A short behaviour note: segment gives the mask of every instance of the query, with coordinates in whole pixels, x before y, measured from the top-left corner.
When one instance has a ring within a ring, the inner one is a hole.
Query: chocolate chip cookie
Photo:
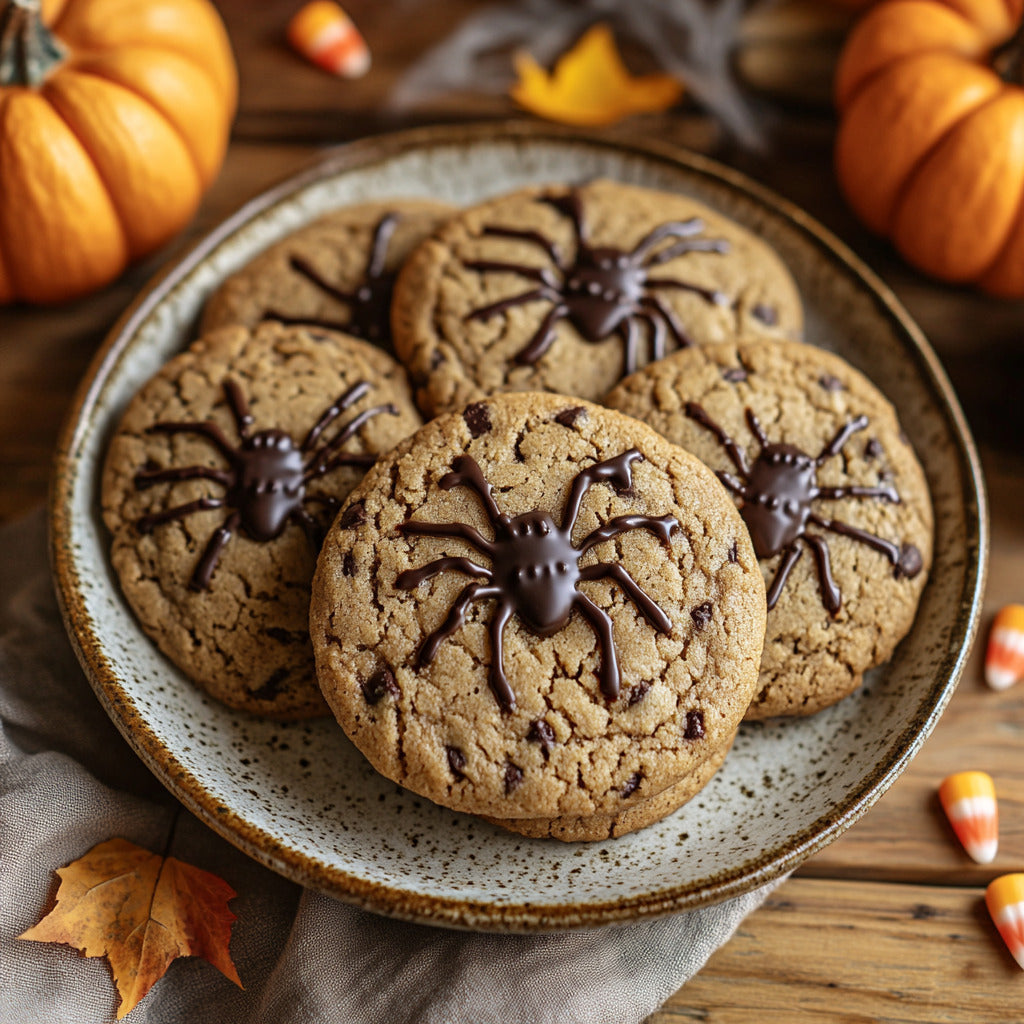
[[[310,623],[321,689],[344,730],[382,774],[439,804],[496,819],[617,817],[685,779],[728,746],[755,690],[763,636],[764,586],[748,535],[730,498],[707,467],[636,420],[576,399],[539,393],[500,394],[434,420],[383,458],[349,496],[325,541],[314,582]]]
[[[769,611],[759,690],[747,715],[752,718],[813,713],[843,698],[860,685],[864,671],[887,660],[912,624],[931,560],[933,519],[926,479],[892,406],[868,379],[831,352],[802,344],[755,340],[681,351],[623,381],[605,400],[612,407],[642,418],[670,440],[688,449],[713,468],[736,500],[763,568]]]
[[[598,400],[623,376],[679,347],[729,340],[746,331],[797,337],[802,327],[801,303],[794,282],[775,252],[745,229],[688,197],[609,181],[597,181],[579,186],[530,187],[458,213],[410,255],[396,283],[392,320],[396,352],[412,373],[420,405],[428,415],[454,409],[498,391],[549,391]]]
[[[315,679],[308,629],[309,586],[321,537],[341,501],[381,454],[421,425],[403,369],[381,350],[340,334],[268,323],[255,328],[225,328],[205,336],[162,368],[132,400],[110,445],[102,481],[103,517],[112,537],[112,561],[129,605],[163,652],[212,696],[233,707],[275,717],[294,718],[326,713]]]

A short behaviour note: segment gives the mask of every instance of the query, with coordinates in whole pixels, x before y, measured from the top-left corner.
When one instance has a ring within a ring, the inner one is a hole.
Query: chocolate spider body
[[[396,274],[385,269],[388,245],[399,220],[398,213],[388,213],[379,220],[374,229],[370,252],[361,282],[353,291],[342,290],[322,276],[309,262],[300,257],[292,256],[289,261],[290,268],[313,284],[327,295],[349,306],[349,318],[344,322],[333,319],[290,316],[271,310],[264,313],[263,320],[272,319],[286,325],[305,325],[339,330],[373,343],[390,343],[390,309]]]
[[[323,433],[337,418],[367,393],[370,386],[365,381],[352,386],[327,408],[299,446],[286,432],[276,429],[252,431],[253,420],[239,385],[229,377],[223,381],[224,395],[235,422],[239,443],[234,446],[215,422],[160,422],[148,428],[148,433],[189,434],[205,437],[227,459],[227,469],[199,466],[141,469],[133,480],[139,490],[158,484],[206,478],[225,487],[222,497],[205,497],[140,517],[135,526],[143,534],[166,522],[183,519],[195,512],[219,508],[230,509],[228,516],[212,535],[188,584],[194,591],[208,588],[224,547],[239,528],[256,542],[267,542],[279,536],[290,520],[300,524],[315,551],[321,543],[321,526],[305,507],[310,502],[320,503],[333,512],[339,503],[334,497],[307,495],[307,484],[342,465],[371,466],[376,456],[338,451],[372,416],[385,412],[395,415],[398,410],[391,404],[373,407],[358,414],[330,440],[321,443]]]
[[[638,323],[648,324],[651,360],[664,357],[669,334],[679,348],[693,343],[674,311],[662,301],[658,291],[672,289],[692,292],[709,302],[723,304],[728,300],[722,293],[676,279],[652,276],[653,269],[679,256],[696,251],[723,253],[729,251],[726,240],[695,237],[705,229],[700,218],[663,223],[651,231],[631,250],[589,244],[581,199],[575,190],[561,197],[544,196],[539,199],[569,218],[575,231],[576,249],[573,261],[565,260],[552,241],[539,232],[486,225],[484,235],[528,242],[542,249],[551,258],[551,267],[536,267],[491,260],[467,261],[466,268],[480,272],[509,272],[537,283],[535,288],[470,311],[466,320],[486,320],[512,307],[543,299],[552,303],[534,334],[515,358],[521,364],[535,364],[553,345],[557,321],[569,320],[586,342],[596,343],[618,334],[624,341],[624,373],[633,373],[639,366]]]
[[[898,504],[900,497],[892,485],[823,487],[817,484],[817,469],[830,458],[838,455],[852,435],[868,426],[867,416],[860,416],[844,425],[814,458],[792,444],[769,441],[752,409],[744,410],[748,426],[761,446],[752,466],[742,448],[696,403],[688,402],[685,408],[686,415],[716,436],[740,475],[716,471],[723,484],[741,499],[740,513],[750,532],[757,558],[764,559],[784,555],[767,593],[767,608],[774,608],[791,571],[803,553],[801,541],[810,548],[815,559],[820,592],[825,609],[834,617],[841,609],[841,592],[831,573],[831,561],[826,538],[807,531],[810,526],[849,537],[880,552],[892,563],[896,577],[913,578],[924,566],[918,549],[909,543],[900,546],[857,527],[820,515],[814,508],[816,501],[850,498],[874,498]]]
[[[457,458],[439,484],[445,490],[464,484],[478,495],[495,534],[492,541],[464,523],[433,523],[408,520],[398,528],[405,534],[461,538],[492,559],[490,569],[463,557],[443,557],[420,568],[401,572],[395,584],[407,591],[443,571],[452,569],[483,578],[483,583],[469,583],[456,599],[444,623],[424,640],[418,655],[421,666],[431,663],[440,644],[461,626],[473,601],[494,598],[498,603],[490,623],[491,654],[489,684],[503,710],[514,709],[516,700],[503,669],[503,630],[513,613],[534,633],[549,637],[566,626],[574,610],[579,610],[595,630],[600,648],[599,680],[602,692],[610,701],[618,696],[621,681],[610,616],[576,588],[584,580],[610,579],[619,584],[651,626],[663,634],[671,631],[671,621],[620,564],[599,563],[580,568],[579,560],[593,546],[634,528],[646,529],[666,544],[679,523],[671,516],[628,515],[616,517],[574,545],[571,536],[585,494],[592,484],[603,480],[621,492],[632,485],[631,463],[643,457],[634,449],[594,465],[578,473],[573,482],[560,527],[547,511],[535,510],[510,518],[496,506],[491,487],[474,459],[467,455]]]

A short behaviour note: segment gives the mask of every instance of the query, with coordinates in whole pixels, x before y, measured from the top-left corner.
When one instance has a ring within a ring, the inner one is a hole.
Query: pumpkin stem
[[[41,21],[40,0],[0,0],[0,86],[18,86],[33,87],[42,83],[52,70],[64,60],[67,51]]]
[[[993,51],[991,57],[991,64],[994,71],[1007,83],[1021,85],[1024,71],[1024,22],[1010,38]]]

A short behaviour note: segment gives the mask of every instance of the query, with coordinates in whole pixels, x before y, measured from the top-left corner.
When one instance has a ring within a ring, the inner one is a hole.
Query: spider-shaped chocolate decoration
[[[817,469],[828,459],[838,455],[852,435],[868,426],[868,418],[862,415],[844,425],[815,457],[790,444],[769,442],[755,414],[749,408],[745,410],[746,421],[761,449],[751,466],[743,449],[697,403],[689,402],[685,408],[686,415],[711,432],[721,444],[740,475],[717,470],[718,477],[728,489],[741,498],[740,513],[749,530],[757,557],[763,559],[784,555],[767,593],[767,609],[773,609],[790,574],[802,554],[801,540],[810,548],[816,562],[820,594],[825,608],[834,617],[841,608],[841,593],[832,575],[829,549],[825,537],[807,531],[810,526],[852,538],[882,553],[894,567],[895,577],[912,578],[924,567],[919,550],[911,544],[898,545],[859,528],[818,514],[812,506],[816,501],[849,498],[876,498],[897,504],[901,498],[890,484],[875,486],[850,485],[824,488],[817,483]]]
[[[365,380],[350,387],[322,413],[299,447],[283,430],[268,429],[252,432],[253,419],[239,385],[229,377],[223,381],[224,394],[236,426],[240,444],[233,446],[215,422],[160,422],[148,427],[148,433],[197,435],[207,438],[229,462],[226,469],[197,465],[174,468],[144,468],[133,479],[138,490],[162,483],[198,479],[210,479],[226,488],[222,497],[204,497],[138,518],[136,526],[144,534],[163,523],[184,518],[193,513],[218,508],[230,509],[229,515],[212,534],[188,584],[192,590],[207,590],[223,549],[239,527],[254,541],[265,542],[277,538],[290,520],[301,525],[313,550],[318,550],[322,540],[322,527],[304,506],[309,503],[322,504],[332,514],[340,503],[334,496],[306,494],[307,484],[344,465],[371,467],[377,456],[338,451],[371,417],[384,412],[397,416],[397,408],[390,403],[363,410],[329,440],[321,443],[325,429],[369,391],[370,385]]]
[[[379,220],[374,229],[369,257],[359,285],[352,291],[344,291],[326,279],[307,260],[293,255],[288,262],[292,270],[304,277],[329,296],[349,306],[349,318],[344,321],[333,319],[289,316],[273,310],[264,313],[263,320],[275,320],[286,325],[306,325],[343,331],[367,341],[378,343],[391,343],[390,310],[396,274],[384,268],[389,243],[399,220],[399,214],[389,212]]]
[[[516,701],[503,667],[503,630],[510,617],[516,613],[529,630],[549,637],[566,626],[574,608],[579,610],[595,630],[600,646],[599,682],[603,694],[611,701],[618,697],[621,681],[610,616],[576,588],[582,580],[610,579],[619,585],[654,629],[663,634],[671,631],[671,621],[621,565],[600,562],[581,568],[578,562],[594,546],[632,529],[646,529],[666,544],[678,523],[672,516],[623,515],[614,518],[573,545],[571,535],[585,495],[593,484],[602,480],[621,492],[632,486],[631,463],[643,457],[635,448],[619,456],[594,464],[574,478],[560,527],[546,511],[536,510],[511,518],[500,511],[494,499],[492,489],[475,460],[467,455],[456,458],[439,484],[445,490],[463,484],[477,493],[495,533],[492,541],[465,523],[436,523],[407,520],[398,528],[405,534],[461,538],[492,559],[491,569],[463,557],[443,557],[420,568],[401,572],[396,581],[398,588],[409,590],[448,568],[483,578],[485,583],[472,582],[461,591],[443,624],[424,640],[418,655],[421,666],[431,663],[440,644],[463,624],[471,602],[492,598],[499,602],[490,623],[491,659],[488,682],[502,709],[513,709]]]
[[[530,242],[548,254],[554,267],[537,267],[490,260],[466,261],[466,268],[480,272],[508,272],[536,282],[538,287],[470,311],[466,320],[484,320],[513,307],[544,299],[552,304],[529,341],[515,357],[520,364],[535,364],[555,341],[557,321],[568,320],[588,343],[600,342],[618,333],[625,345],[624,372],[629,374],[639,368],[638,322],[648,323],[651,360],[664,357],[668,334],[680,348],[693,343],[674,311],[657,295],[658,290],[673,289],[695,293],[708,302],[723,305],[729,300],[720,292],[672,278],[651,276],[652,269],[687,253],[699,251],[723,254],[729,250],[726,240],[693,237],[705,230],[700,218],[663,223],[651,231],[631,250],[589,244],[581,197],[574,191],[559,197],[545,196],[537,200],[553,207],[572,221],[577,245],[573,262],[563,257],[554,243],[538,231],[486,225],[484,235]],[[671,242],[658,250],[660,242]]]

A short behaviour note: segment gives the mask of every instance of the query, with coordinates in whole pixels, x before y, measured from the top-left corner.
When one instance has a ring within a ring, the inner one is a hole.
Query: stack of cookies
[[[103,509],[123,590],[146,631],[187,675],[221,702],[252,713],[290,719],[332,712],[348,736],[382,775],[431,800],[531,837],[588,840],[620,835],[661,819],[699,791],[724,761],[743,719],[816,713],[852,692],[868,669],[887,660],[912,623],[931,557],[931,510],[924,476],[891,406],[867,379],[827,351],[799,343],[803,315],[797,290],[781,259],[760,239],[689,197],[600,181],[525,189],[460,211],[427,201],[393,200],[340,209],[273,246],[222,285],[205,308],[200,339],[164,367],[134,398],[110,446],[103,481]]]

